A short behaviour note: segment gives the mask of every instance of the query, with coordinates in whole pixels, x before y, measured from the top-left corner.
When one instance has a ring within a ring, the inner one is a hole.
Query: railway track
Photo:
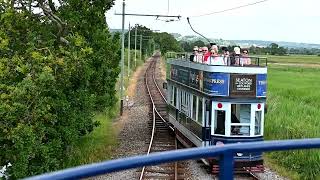
[[[145,82],[146,86],[150,99],[150,109],[149,116],[150,118],[149,129],[151,129],[151,135],[150,142],[148,146],[147,154],[154,152],[159,152],[164,151],[173,150],[177,149],[177,144],[176,139],[173,133],[174,129],[168,126],[166,122],[167,117],[166,106],[166,99],[161,90],[158,86],[155,78],[156,64],[160,57],[156,55],[152,59],[146,71],[145,76]],[[170,163],[152,166],[147,166],[142,168],[139,179],[185,179],[184,174],[184,164],[177,162],[173,163]]]

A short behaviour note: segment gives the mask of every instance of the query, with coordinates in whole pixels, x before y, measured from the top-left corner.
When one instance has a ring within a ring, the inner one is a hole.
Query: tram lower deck
[[[179,60],[171,61],[170,76],[167,80],[168,84],[167,92],[168,98],[168,107],[169,121],[176,130],[176,134],[179,141],[186,146],[190,147],[195,146],[199,147],[206,146],[221,146],[225,144],[258,141],[263,141],[264,117],[264,110],[266,99],[266,67],[248,67],[249,69],[242,67],[240,71],[234,68],[231,71],[228,67],[224,68],[206,65],[202,66],[192,62],[186,62]],[[248,168],[254,171],[263,171],[263,164],[262,153],[257,152],[253,153],[245,153],[237,152],[234,157],[236,162],[235,167],[239,169]],[[217,171],[218,159],[213,158],[208,160],[213,167],[213,171]]]

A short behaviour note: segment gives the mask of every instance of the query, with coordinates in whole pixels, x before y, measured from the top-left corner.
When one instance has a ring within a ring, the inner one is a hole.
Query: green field
[[[300,63],[299,67],[285,66],[283,65],[279,66],[274,64],[268,67],[268,97],[267,101],[268,105],[268,112],[265,121],[265,136],[267,140],[278,139],[288,139],[311,138],[320,137],[320,67],[313,67],[309,64],[317,64],[320,63],[320,57],[314,56],[285,56],[279,57],[273,56],[271,61],[281,63]],[[267,158],[276,164],[283,167],[287,170],[294,172],[292,173],[284,173],[291,176],[294,179],[320,179],[320,150],[302,150],[300,151],[291,151],[271,153],[267,154]],[[303,64],[308,64],[310,65],[305,67]]]
[[[268,56],[268,62],[273,63],[283,63],[300,64],[320,64],[320,58],[319,56],[305,55],[294,55],[290,56]]]

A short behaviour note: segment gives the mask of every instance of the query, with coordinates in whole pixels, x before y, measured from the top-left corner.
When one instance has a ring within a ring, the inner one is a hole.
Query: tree
[[[193,51],[193,47],[192,44],[186,41],[179,41],[179,43],[182,49],[186,52],[192,52]]]
[[[279,48],[278,44],[275,43],[271,43],[269,46],[271,56],[272,55],[276,55],[278,52],[278,48]]]
[[[10,1],[0,1],[0,137],[0,166],[5,165],[9,162],[13,165],[10,170],[11,178],[16,179],[62,168],[63,160],[70,150],[70,146],[81,137],[92,131],[97,124],[92,118],[95,111],[112,106],[115,102],[115,85],[119,70],[119,55],[118,50],[120,49],[119,36],[111,37],[105,19],[105,13],[113,4],[113,0],[61,0],[57,1],[47,0],[16,0]]]
[[[130,47],[133,48],[135,47],[135,31],[137,28],[137,49],[140,49],[140,35],[142,35],[142,53],[145,54],[147,49],[151,49],[152,46],[153,48],[154,43],[151,42],[155,42],[152,39],[154,33],[148,28],[142,25],[136,24],[130,31]],[[125,45],[127,48],[128,44],[128,33],[129,32],[125,33]]]
[[[199,40],[196,41],[192,43],[192,47],[196,46],[200,47],[204,47],[205,45],[205,43],[203,41]]]
[[[286,49],[283,47],[279,47],[279,45],[275,43],[271,43],[268,48],[267,48],[271,55],[285,55],[287,53],[287,49]]]
[[[161,32],[163,33],[154,33],[154,37],[155,43],[159,45],[160,47],[160,51],[163,53],[165,53],[169,51],[174,51],[178,52],[182,51],[182,48],[180,47],[178,42],[172,35],[165,32]]]

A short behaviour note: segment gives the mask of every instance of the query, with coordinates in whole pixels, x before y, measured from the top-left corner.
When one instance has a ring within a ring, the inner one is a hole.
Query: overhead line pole
[[[135,68],[136,66],[137,54],[136,49],[137,51],[137,26],[135,26]]]
[[[140,35],[140,59],[142,62],[142,35]]]
[[[125,35],[124,31],[125,17],[125,0],[123,0],[122,9],[123,14],[122,17],[122,34],[121,47],[122,45],[121,54],[121,67],[120,84],[120,113],[121,117],[123,113],[123,88],[124,82],[123,84],[124,67],[124,48],[125,50],[124,43],[124,39]]]
[[[124,114],[123,113],[123,88],[124,82],[123,84],[124,68],[124,48],[125,50],[124,43],[124,39],[125,35],[124,31],[125,17],[126,15],[135,16],[142,16],[160,17],[172,17],[180,19],[181,17],[180,15],[178,16],[159,15],[155,14],[126,14],[125,11],[125,0],[123,0],[122,10],[122,14],[116,13],[114,14],[117,15],[122,15],[122,29],[121,52],[121,66],[120,85],[120,115]],[[141,35],[140,42],[140,57],[142,60],[142,37]],[[135,59],[135,66],[136,64],[136,58]],[[135,44],[135,50],[136,48],[136,42]],[[134,55],[136,56],[136,54]]]
[[[127,76],[130,77],[130,55],[131,57],[130,50],[130,43],[131,45],[130,36],[130,30],[131,32],[130,22],[129,24],[128,39],[128,72]]]

